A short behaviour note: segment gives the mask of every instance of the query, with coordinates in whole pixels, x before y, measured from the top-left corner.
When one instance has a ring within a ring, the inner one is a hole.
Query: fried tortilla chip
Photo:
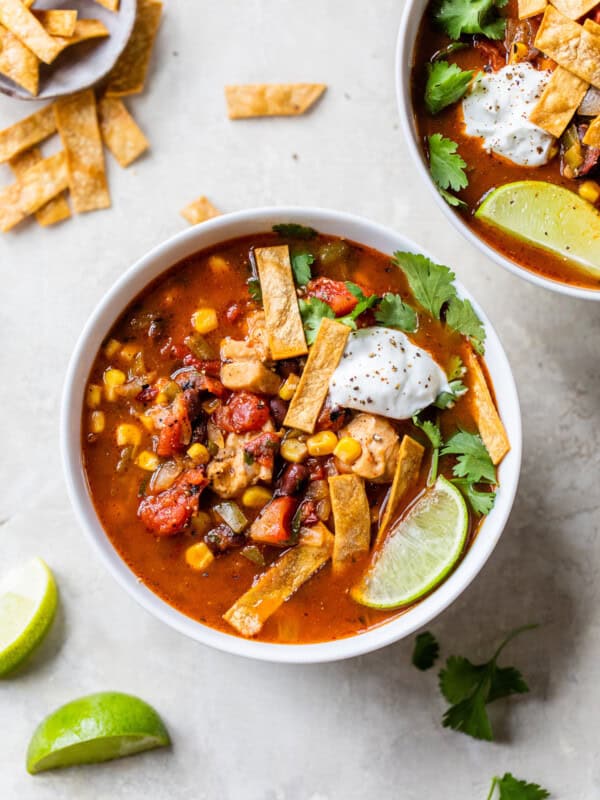
[[[66,199],[66,194],[62,192],[39,209],[35,214],[37,222],[44,227],[52,225],[64,220],[71,216],[70,208]],[[17,179],[22,178],[29,169],[43,160],[41,152],[38,147],[34,147],[29,150],[23,152],[10,159],[9,164]]]
[[[0,73],[25,89],[34,96],[38,95],[39,85],[39,59],[10,32],[4,26],[0,25]]]
[[[477,356],[471,349],[466,359],[467,375],[471,391],[468,396],[471,400],[473,415],[478,427],[482,439],[495,466],[499,464],[510,449],[510,444],[506,432],[491,395],[487,381]]]
[[[94,0],[98,3],[109,10],[115,12],[119,10],[120,0]]]
[[[49,64],[53,61],[60,52],[60,48],[55,40],[44,28],[29,9],[19,0],[0,0],[0,23],[16,36],[20,41],[42,61]]]
[[[222,214],[205,196],[202,196],[193,201],[181,210],[180,214],[192,225],[198,224]]]
[[[59,99],[54,106],[57,126],[66,154],[69,173],[69,184],[74,210],[78,213],[110,207],[110,200],[105,171],[104,157],[97,117],[95,94],[91,89]]]
[[[45,29],[47,33],[53,36],[68,37],[74,35],[78,13],[77,10],[59,9],[38,10],[34,9],[32,13]]]
[[[295,116],[303,114],[315,103],[324,92],[326,88],[326,84],[315,84],[300,83],[296,84],[266,84],[232,85],[224,87],[229,119],[237,119],[270,116]]]
[[[600,116],[597,116],[590,124],[584,136],[583,143],[588,146],[600,148]]]
[[[292,271],[288,245],[260,248],[254,251],[261,288],[271,355],[274,360],[286,359],[306,354],[308,350],[298,304]]]
[[[554,7],[567,17],[573,20],[576,20],[588,13],[593,8],[598,4],[598,0],[550,0]]]
[[[290,403],[284,422],[287,427],[296,428],[308,433],[312,433],[329,389],[329,381],[342,356],[350,330],[348,326],[328,318],[323,318],[319,327],[315,341],[311,348],[303,371],[295,393]]]
[[[384,513],[377,536],[377,542],[381,541],[387,529],[392,518],[396,512],[399,504],[405,494],[417,482],[424,453],[424,447],[418,442],[405,434],[401,443],[393,481],[391,486]]]
[[[9,230],[20,222],[27,216],[35,212],[68,187],[68,174],[66,157],[64,152],[60,152],[50,157],[44,159],[26,171],[21,178],[0,192],[0,230],[4,232]]]
[[[53,134],[56,130],[56,124],[53,106],[48,105],[0,132],[0,163],[8,160],[21,152],[27,150]]]
[[[300,544],[284,553],[222,617],[242,635],[249,637],[259,633],[266,620],[325,564],[331,556],[334,538],[321,522],[316,524],[324,529],[324,544],[320,547]]]
[[[126,167],[134,161],[149,148],[149,142],[127,109],[123,101],[118,98],[104,96],[98,103],[98,112],[100,131],[104,143],[122,167]]]
[[[355,474],[345,474],[329,477],[329,486],[335,533],[332,560],[333,571],[337,573],[341,572],[358,558],[369,551],[371,530],[370,509],[363,479]]]
[[[526,19],[543,13],[548,3],[548,0],[518,0],[518,16],[520,20]]]
[[[106,94],[110,96],[123,96],[143,91],[152,51],[159,26],[162,10],[162,3],[155,0],[138,0],[137,14],[132,34],[125,49],[117,61],[108,77],[108,82]]]
[[[545,130],[557,138],[561,136],[573,117],[589,86],[588,83],[567,70],[559,66],[554,71],[550,80],[547,84],[538,103],[533,110],[529,118],[531,122]]]
[[[88,40],[98,38],[104,38],[110,35],[109,31],[101,21],[96,19],[83,19],[77,20],[74,32],[72,36],[64,37],[54,37],[60,48],[60,53],[67,48]]]
[[[561,66],[591,84],[600,87],[600,35],[586,27],[582,26],[565,16],[550,4],[546,9],[535,40],[535,47],[554,60]]]

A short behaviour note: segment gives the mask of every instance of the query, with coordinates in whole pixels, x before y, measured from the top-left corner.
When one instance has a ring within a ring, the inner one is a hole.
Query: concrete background
[[[373,798],[485,800],[491,776],[507,771],[542,784],[563,800],[592,800],[600,795],[600,752],[597,718],[600,647],[598,502],[599,431],[598,306],[536,289],[487,261],[448,226],[410,162],[399,129],[395,103],[393,57],[402,1],[249,0],[245,3],[168,0],[147,93],[128,103],[152,142],[152,153],[124,172],[108,159],[113,209],[75,218],[53,230],[30,225],[0,239],[0,363],[1,367],[0,568],[39,554],[55,571],[61,591],[60,615],[49,638],[22,675],[0,684],[0,796],[4,800],[100,800],[116,798],[255,800],[360,800]],[[269,204],[315,204],[359,213],[404,232],[451,266],[488,312],[506,346],[520,390],[524,427],[523,477],[513,516],[492,559],[461,599],[430,627],[442,642],[443,654],[487,658],[506,629],[532,621],[543,626],[512,643],[504,660],[522,669],[532,693],[490,709],[498,741],[486,744],[441,728],[443,705],[434,671],[422,675],[410,665],[411,640],[356,660],[324,666],[288,667],[249,662],[211,651],[171,631],[138,607],[109,577],[83,539],[66,497],[58,450],[59,399],[68,358],[86,318],[107,288],[139,255],[185,226],[178,209],[204,192],[224,211]],[[172,734],[174,748],[115,763],[29,777],[24,770],[24,752],[36,724],[53,708],[81,694],[107,689],[137,692],[161,712]],[[319,107],[305,118],[229,122],[222,97],[225,82],[322,80],[331,87]],[[8,125],[31,111],[28,105],[0,97],[0,126]]]

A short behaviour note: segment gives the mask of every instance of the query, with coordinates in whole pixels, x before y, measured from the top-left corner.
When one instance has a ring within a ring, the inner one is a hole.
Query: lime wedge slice
[[[82,697],[61,707],[47,717],[37,728],[31,740],[27,755],[27,769],[32,774],[56,768],[89,763],[96,763],[123,757],[170,744],[169,735],[162,721],[154,709],[137,697],[115,692],[104,692]]]
[[[490,193],[476,212],[475,217],[528,242],[532,243],[558,256],[569,260],[596,277],[600,275],[600,214],[593,205],[568,189],[544,181],[521,181],[503,185]]]
[[[26,564],[9,572],[0,581],[0,677],[9,674],[27,658],[42,640],[51,626],[57,606],[57,591],[55,581],[49,568],[41,559],[35,558]]]
[[[410,604],[422,597],[442,581],[458,561],[464,547],[468,529],[468,511],[460,491],[441,475],[436,482],[389,532],[381,549],[375,552],[372,562],[360,583],[351,589],[351,595],[359,604],[381,609],[396,608]]]

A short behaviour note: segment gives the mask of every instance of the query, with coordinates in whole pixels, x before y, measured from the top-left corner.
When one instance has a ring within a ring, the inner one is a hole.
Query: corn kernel
[[[519,63],[524,61],[528,59],[529,53],[529,47],[523,42],[514,42],[511,48],[509,63],[514,64]]]
[[[210,455],[206,447],[200,443],[194,443],[189,447],[187,451],[187,455],[197,464],[206,464],[210,459]]]
[[[104,412],[100,411],[93,411],[90,418],[90,431],[95,434],[98,434],[104,431],[105,425],[105,417]]]
[[[242,497],[242,504],[247,507],[252,508],[261,508],[272,499],[272,494],[266,487],[260,486],[252,486],[245,490]]]
[[[116,432],[116,439],[118,447],[122,447],[129,445],[136,447],[141,443],[142,434],[140,429],[136,425],[128,423],[123,423],[118,425]]]
[[[287,461],[295,463],[301,463],[308,455],[307,444],[297,439],[287,439],[282,444],[280,450],[281,456]]]
[[[207,334],[214,330],[218,327],[218,322],[216,310],[213,308],[202,308],[193,313],[191,321],[195,331],[201,334]]]
[[[359,458],[362,452],[362,447],[359,441],[351,437],[346,436],[340,439],[333,452],[336,457],[345,464],[352,464]]]
[[[142,414],[138,417],[140,421],[146,430],[150,433],[154,433],[154,421],[152,416],[147,414]]]
[[[131,363],[136,357],[140,351],[138,345],[131,343],[133,344],[128,344],[122,347],[118,356],[127,363]]]
[[[202,407],[204,411],[208,414],[212,414],[216,409],[219,406],[220,402],[217,398],[212,398],[207,400],[202,403]]]
[[[118,352],[121,347],[121,343],[117,340],[113,338],[109,339],[104,348],[104,353],[107,358],[111,358]]]
[[[216,255],[211,255],[208,260],[208,268],[214,273],[218,275],[225,276],[226,274],[231,272],[231,267],[228,261],[224,257]]]
[[[591,180],[587,180],[579,184],[578,191],[579,195],[584,199],[595,205],[600,197],[600,185],[595,181]]]
[[[160,464],[160,459],[156,454],[150,451],[144,450],[137,456],[135,463],[141,468],[147,471],[153,472]]]
[[[332,431],[321,431],[308,439],[306,444],[310,455],[315,456],[328,455],[333,453],[338,441],[336,434]]]
[[[292,373],[287,378],[283,384],[280,388],[278,393],[280,398],[286,401],[291,400],[294,395],[298,385],[300,379],[296,374]]]
[[[86,402],[87,406],[91,409],[96,409],[101,404],[102,396],[102,389],[100,386],[93,384],[89,384],[86,390]]]
[[[204,511],[200,511],[191,517],[191,525],[195,533],[199,535],[205,535],[214,525],[214,521],[210,514]]]
[[[126,380],[126,376],[124,372],[118,369],[114,368],[109,368],[104,371],[103,379],[106,386],[113,388],[120,385],[124,384]]]
[[[186,549],[185,556],[186,562],[190,567],[196,571],[204,571],[214,560],[214,556],[208,547],[204,542],[199,542],[192,545]]]

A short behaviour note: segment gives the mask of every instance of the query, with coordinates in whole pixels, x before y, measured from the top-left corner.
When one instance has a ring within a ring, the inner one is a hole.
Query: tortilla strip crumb
[[[143,154],[150,146],[147,139],[127,109],[123,101],[118,98],[103,96],[98,103],[98,112],[100,131],[104,143],[122,167],[126,167]]]
[[[529,120],[558,139],[567,127],[575,113],[589,86],[587,82],[562,67],[558,66],[554,71],[542,94],[538,103],[530,114]]]
[[[548,3],[548,0],[518,0],[518,16],[520,20],[523,20],[543,13]]]
[[[573,20],[576,20],[582,17],[586,14],[598,4],[598,0],[550,0],[550,1],[554,7],[567,17]]]
[[[534,46],[560,65],[580,78],[600,88],[600,34],[588,27],[582,26],[565,16],[551,5],[548,4],[535,40]]]
[[[43,62],[50,64],[60,52],[60,48],[53,37],[49,35],[30,10],[19,0],[0,0],[0,23],[12,33],[31,51]]]
[[[347,326],[329,318],[322,318],[315,341],[310,350],[306,364],[284,420],[284,426],[298,429],[308,433],[313,433],[315,425],[329,389],[329,381],[342,356],[351,329]]]
[[[20,40],[0,24],[0,72],[15,83],[23,88],[33,96],[37,96],[39,89],[39,58],[22,44]]]
[[[583,144],[593,147],[600,147],[600,116],[598,116],[592,120],[583,138]]]
[[[108,82],[106,92],[106,96],[122,96],[143,92],[151,56],[159,26],[162,12],[162,3],[157,0],[138,0],[137,12],[132,34],[123,52],[108,76]]]
[[[35,214],[37,222],[45,228],[71,217],[71,213],[69,205],[67,201],[65,192],[62,192],[40,208]],[[27,170],[34,166],[43,160],[41,152],[38,147],[34,147],[29,150],[23,152],[10,159],[9,164],[11,169],[17,179],[23,177]]]
[[[97,116],[96,101],[93,90],[86,90],[79,93],[61,98],[54,104],[57,126],[66,154],[69,173],[69,186],[75,212],[80,213],[109,207],[111,203],[105,172],[104,157]]]
[[[225,86],[225,94],[229,119],[237,119],[270,116],[296,116],[304,114],[319,99],[326,89],[326,84],[296,83],[298,84],[263,84],[233,85]]]
[[[54,39],[59,43],[60,49],[61,53],[67,48],[88,40],[96,38],[104,38],[110,35],[109,31],[106,27],[100,20],[84,18],[86,19],[77,20],[74,32],[72,36],[64,37],[55,36]]]
[[[370,509],[363,479],[356,474],[345,474],[328,477],[335,533],[332,560],[332,570],[337,573],[342,572],[345,568],[353,563],[362,555],[368,553],[370,546],[371,528]]]
[[[201,196],[190,203],[179,212],[191,225],[198,224],[207,220],[221,215],[221,212],[210,202],[206,196]]]
[[[409,436],[404,434],[400,447],[394,476],[377,536],[377,542],[381,541],[397,508],[400,501],[406,493],[416,482],[418,478],[425,449],[421,444]]]
[[[107,9],[115,12],[119,10],[120,0],[94,0],[98,3]]]
[[[35,212],[67,188],[69,178],[65,153],[62,151],[41,161],[26,171],[21,178],[0,192],[0,231],[6,232],[23,220],[27,216]]]
[[[52,36],[68,37],[74,34],[78,14],[77,10],[71,9],[55,9],[33,9],[32,13],[48,33]]]
[[[7,161],[21,152],[27,150],[52,135],[56,130],[56,124],[53,105],[48,105],[0,132],[0,163]]]
[[[498,465],[511,448],[506,432],[491,395],[486,378],[482,369],[478,358],[473,351],[469,350],[466,357],[467,374],[471,390],[469,394],[472,404],[473,415],[483,441],[494,465]]]

